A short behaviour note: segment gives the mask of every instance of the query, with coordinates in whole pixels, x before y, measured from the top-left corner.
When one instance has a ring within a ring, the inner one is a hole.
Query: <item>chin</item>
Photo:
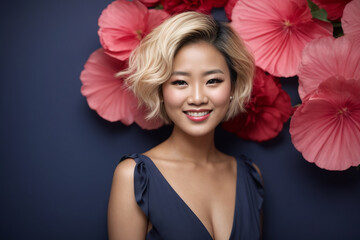
[[[217,125],[215,126],[190,126],[185,129],[177,126],[179,130],[180,130],[186,134],[190,136],[196,137],[200,137],[207,136],[214,133],[215,129]]]

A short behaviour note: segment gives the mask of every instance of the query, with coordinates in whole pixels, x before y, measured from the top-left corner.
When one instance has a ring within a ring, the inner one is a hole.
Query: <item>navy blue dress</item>
[[[131,158],[135,160],[136,164],[134,172],[134,186],[135,198],[138,204],[149,220],[152,224],[152,229],[147,233],[146,240],[212,240],[212,237],[200,220],[179,196],[166,180],[159,170],[150,158],[144,155],[138,154],[125,155],[121,160]],[[254,168],[251,162],[246,157],[242,156],[237,159],[237,177],[236,194],[235,211],[232,230],[230,240],[236,240],[240,239],[249,240],[260,238],[260,212],[263,200],[263,189],[259,174]]]

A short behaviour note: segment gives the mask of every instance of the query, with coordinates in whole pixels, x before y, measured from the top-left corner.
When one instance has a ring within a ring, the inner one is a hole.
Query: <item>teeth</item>
[[[207,115],[209,112],[210,111],[205,111],[207,112],[186,112],[186,114],[188,114],[190,116],[195,117],[199,117]]]

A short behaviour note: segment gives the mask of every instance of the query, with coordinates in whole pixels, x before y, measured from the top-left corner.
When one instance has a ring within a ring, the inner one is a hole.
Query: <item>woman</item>
[[[125,155],[115,170],[109,203],[108,216],[109,239],[163,239],[167,240],[178,239],[184,240],[195,239],[260,239],[260,214],[262,203],[262,189],[259,173],[251,162],[243,157],[235,158],[219,151],[214,144],[214,128],[222,121],[233,117],[240,111],[244,111],[244,105],[251,93],[254,67],[253,60],[242,42],[228,25],[216,22],[209,16],[194,12],[188,12],[174,16],[152,31],[141,43],[130,58],[128,70],[118,75],[127,76],[127,84],[143,104],[150,110],[148,118],[161,117],[166,123],[173,124],[173,130],[169,138],[159,145],[142,154]]]

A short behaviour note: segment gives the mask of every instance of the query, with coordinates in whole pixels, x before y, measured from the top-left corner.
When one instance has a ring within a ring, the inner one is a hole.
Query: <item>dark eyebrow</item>
[[[219,69],[213,69],[215,70],[205,71],[207,72],[203,73],[203,76],[211,75],[212,74],[219,73],[224,74],[224,72]],[[190,76],[190,73],[181,71],[174,71],[172,74],[172,76],[175,75]]]

